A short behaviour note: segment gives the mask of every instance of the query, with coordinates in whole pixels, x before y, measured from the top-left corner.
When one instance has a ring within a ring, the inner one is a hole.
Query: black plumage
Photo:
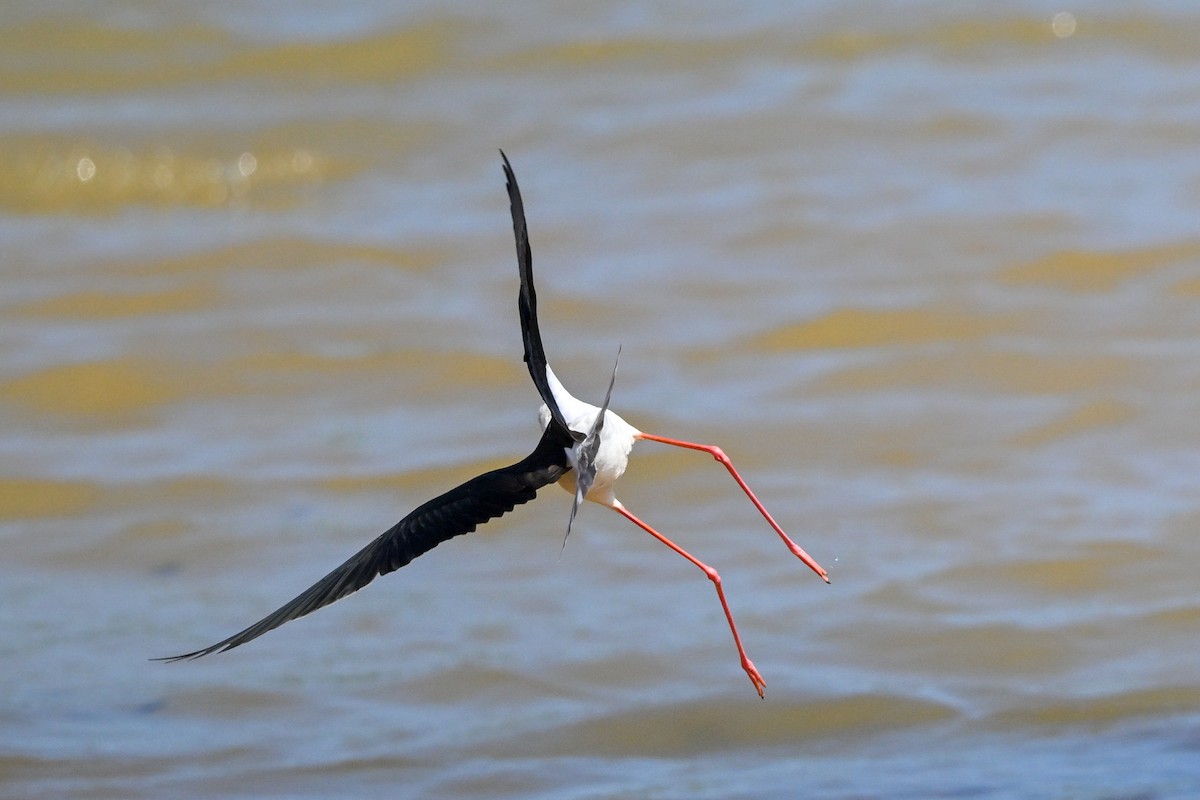
[[[569,431],[548,385],[546,359],[539,330],[529,242],[519,188],[507,158],[501,151],[512,213],[521,285],[518,304],[525,351],[524,358],[539,393],[553,415],[534,452],[513,465],[484,473],[418,507],[399,522],[293,600],[251,626],[211,646],[185,654],[153,660],[168,661],[187,660],[238,647],[286,623],[332,603],[366,586],[378,576],[395,571],[448,539],[474,531],[477,526],[533,499],[540,488],[555,482],[573,468],[567,451],[577,452],[585,434]],[[595,471],[587,458],[580,466],[587,472]]]

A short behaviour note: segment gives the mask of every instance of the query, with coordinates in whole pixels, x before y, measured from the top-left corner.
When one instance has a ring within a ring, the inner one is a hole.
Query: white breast
[[[596,473],[594,482],[585,499],[610,506],[615,502],[614,485],[626,469],[630,452],[640,431],[611,410],[606,410],[599,448],[595,462]],[[569,428],[573,431],[588,433],[600,408],[580,400],[569,394],[551,370],[547,365],[547,377],[551,390]],[[575,491],[574,471],[563,476],[558,483],[572,495]],[[543,404],[539,410],[539,422],[543,431],[549,423],[551,416],[549,408]]]

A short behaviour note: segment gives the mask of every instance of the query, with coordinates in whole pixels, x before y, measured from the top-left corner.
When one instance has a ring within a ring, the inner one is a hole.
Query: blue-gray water
[[[1200,796],[1200,426],[1200,148],[1200,14],[1191,3],[804,3],[786,4],[134,3],[9,2],[0,11],[0,789],[2,797],[879,798],[1171,798]],[[748,650],[769,684],[761,702],[740,668],[712,588],[700,573],[616,515],[589,505],[562,549],[569,497],[555,488],[479,533],[451,541],[364,591],[233,652],[174,666],[146,660],[210,645],[289,599],[419,503],[482,470],[521,458],[536,443],[536,394],[520,361],[515,262],[497,147],[511,156],[526,194],[549,358],[576,394],[598,401],[619,343],[624,349],[613,405],[642,430],[723,445],[782,525],[832,573],[828,587],[791,557],[719,466],[703,455],[642,444],[619,490],[625,504],[721,571]]]

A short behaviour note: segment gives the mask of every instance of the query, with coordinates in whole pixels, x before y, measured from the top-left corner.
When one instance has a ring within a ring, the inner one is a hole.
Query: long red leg
[[[730,628],[740,659],[742,667],[749,677],[760,697],[764,697],[765,681],[745,651],[724,593],[720,577],[716,570],[696,558],[633,514],[615,499],[611,507],[619,513],[699,568],[712,581]]]
[[[792,553],[799,558],[826,582],[830,582],[827,572],[785,533],[758,499],[734,467],[731,461],[719,447],[711,445],[701,444],[644,433],[639,433],[636,438],[663,443],[674,446],[707,452],[725,467],[762,515],[784,542]]]

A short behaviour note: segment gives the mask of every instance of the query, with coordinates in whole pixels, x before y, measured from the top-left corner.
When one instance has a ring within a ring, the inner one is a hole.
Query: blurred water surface
[[[0,631],[0,793],[7,797],[537,797],[544,798],[1183,797],[1200,795],[1200,539],[1200,313],[1200,15],[1191,3],[811,3],[779,4],[195,3],[10,2],[0,9]],[[625,504],[721,570],[749,651],[769,683],[761,702],[740,670],[716,600],[704,576],[613,514],[588,506],[562,549],[569,497],[555,489],[477,534],[452,541],[359,594],[234,652],[179,666],[146,661],[212,643],[280,605],[419,503],[481,470],[519,459],[536,443],[536,395],[521,364],[513,245],[497,147],[509,152],[526,193],[549,357],[577,395],[599,399],[618,343],[625,348],[613,405],[643,430],[723,445],[782,524],[832,572],[828,588],[787,553],[720,468],[704,456],[642,444],[621,490]]]

